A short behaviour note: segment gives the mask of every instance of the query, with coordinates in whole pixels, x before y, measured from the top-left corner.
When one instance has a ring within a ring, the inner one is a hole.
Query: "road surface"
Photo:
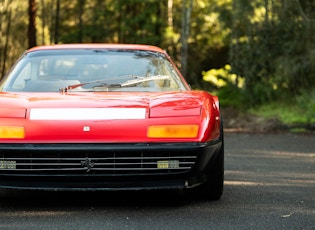
[[[179,191],[119,192],[26,192],[4,190],[0,190],[0,229],[142,229],[243,229],[304,229],[308,230],[315,229],[315,136],[299,134],[260,134],[226,133],[225,138],[225,182],[224,193],[220,201],[208,201],[188,199]]]

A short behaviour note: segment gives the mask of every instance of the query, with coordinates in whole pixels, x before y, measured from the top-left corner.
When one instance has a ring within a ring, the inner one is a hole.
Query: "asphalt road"
[[[226,133],[225,140],[226,151],[225,160],[225,185],[223,197],[218,201],[207,201],[187,199],[179,192],[156,191],[142,192],[105,192],[101,193],[79,192],[64,193],[58,192],[20,192],[5,190],[0,190],[0,229],[142,229],[268,229],[315,229],[315,135],[275,134],[271,135]]]

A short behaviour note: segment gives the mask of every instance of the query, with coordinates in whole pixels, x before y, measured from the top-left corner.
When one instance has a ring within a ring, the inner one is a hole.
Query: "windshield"
[[[77,50],[46,50],[31,52],[22,57],[2,83],[0,87],[0,91],[11,92],[57,92],[66,90],[69,91],[147,91],[154,92],[187,90],[180,77],[171,63],[163,54],[156,52],[136,50],[115,50],[101,49],[97,50],[87,49],[79,49]]]

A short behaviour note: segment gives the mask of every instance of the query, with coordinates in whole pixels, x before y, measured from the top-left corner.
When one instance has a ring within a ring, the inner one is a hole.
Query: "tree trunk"
[[[41,44],[44,44],[45,42],[45,34],[46,20],[45,16],[46,14],[45,9],[45,5],[44,0],[41,0],[40,4],[42,5],[42,9],[41,14],[42,21],[41,32],[42,30],[41,37]]]
[[[54,43],[57,44],[58,44],[59,40],[59,24],[60,8],[60,0],[56,0],[56,9],[55,24],[54,39]]]
[[[168,27],[173,28],[173,0],[168,0],[168,12],[167,16],[168,20]]]
[[[79,14],[78,19],[79,17],[78,33],[78,42],[81,43],[83,42],[83,18],[82,18],[84,11],[84,0],[80,0],[78,1],[79,7],[78,5],[79,9]]]
[[[29,19],[28,34],[29,48],[33,47],[37,45],[36,38],[36,0],[29,0]]]
[[[7,54],[9,39],[10,30],[11,22],[11,9],[8,10],[7,23],[5,38],[5,41],[3,53],[2,65],[1,69],[1,73],[0,80],[5,74],[6,68]]]
[[[183,7],[182,20],[181,39],[180,38],[181,44],[180,54],[181,70],[182,74],[186,77],[187,73],[187,67],[188,49],[188,40],[189,36],[191,11],[192,9],[193,0],[189,0],[188,4],[186,0],[183,0]]]

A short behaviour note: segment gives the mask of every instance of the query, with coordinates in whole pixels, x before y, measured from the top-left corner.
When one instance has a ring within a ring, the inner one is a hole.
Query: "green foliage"
[[[305,119],[305,123],[311,124],[315,124],[315,88],[311,89],[313,90],[303,90],[301,94],[296,97],[296,103],[300,116],[303,115],[301,116]]]
[[[223,68],[217,69],[213,69],[206,72],[202,72],[203,76],[203,80],[210,83],[216,94],[219,97],[221,106],[226,107],[230,106],[238,108],[245,108],[246,104],[246,96],[245,92],[243,88],[244,84],[244,79],[236,75],[231,73],[231,65],[227,65]]]
[[[261,105],[254,108],[249,109],[248,111],[253,114],[257,115],[270,119],[276,119],[280,120],[283,124],[289,125],[300,124],[314,124],[315,122],[314,111],[314,107],[312,108],[308,107],[304,109],[301,108],[301,105],[296,103],[297,99],[293,99],[294,103],[293,101],[290,105],[286,102],[280,101],[275,101],[268,104]],[[305,98],[303,98],[304,103],[305,102]]]
[[[302,123],[306,123],[306,119],[304,115],[299,110],[297,105],[292,103],[293,104],[289,105],[285,102],[277,101],[262,105],[249,109],[249,112],[256,115],[264,117],[270,119],[277,119],[281,121],[283,123],[289,125],[289,124]]]
[[[233,84],[229,83],[228,82],[225,86],[216,91],[216,95],[219,97],[220,101],[220,106],[224,108],[225,107],[231,107],[236,108],[241,110],[246,109],[247,109],[247,101],[246,103],[247,98],[245,93],[244,91]]]
[[[282,123],[290,126],[300,124],[311,125],[315,125],[315,88],[309,90],[304,90],[298,95],[289,97],[285,100],[275,100],[269,103],[263,104],[264,105],[257,106],[248,110],[250,113],[271,119],[279,119]]]
[[[208,82],[210,83],[217,88],[220,88],[226,86],[227,84],[231,84],[234,85],[239,88],[243,88],[244,84],[244,79],[240,77],[235,74],[231,73],[231,67],[230,65],[226,65],[222,68],[218,69],[212,69],[206,72],[204,71],[202,72],[203,78],[203,80]]]
[[[276,2],[270,0],[250,2],[242,2],[234,0],[234,5],[236,10],[233,13],[233,21],[234,29],[231,34],[232,38],[231,49],[232,72],[245,78],[245,90],[248,97],[248,103],[252,106],[254,106],[272,101],[276,98],[286,98],[290,95],[295,97],[301,89],[309,89],[315,86],[315,70],[315,59],[313,50],[315,49],[314,39],[312,34],[314,30],[315,21],[310,18],[313,14],[310,13],[315,7],[314,3],[310,1],[280,1]],[[248,12],[244,15],[244,9]],[[302,6],[300,2],[304,3]]]

